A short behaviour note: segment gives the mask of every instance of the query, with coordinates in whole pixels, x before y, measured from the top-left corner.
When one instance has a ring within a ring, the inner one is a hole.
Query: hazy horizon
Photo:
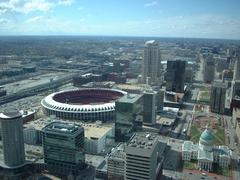
[[[89,1],[85,0],[79,1],[72,0],[0,0],[0,36],[18,36],[22,35],[27,36],[49,36],[53,35],[56,36],[61,35],[68,36],[72,35],[77,36],[121,36],[166,37],[200,38],[221,39],[240,39],[240,12],[238,8],[240,5],[240,1],[236,0],[180,0],[172,0],[168,1],[158,0],[124,0],[120,1],[106,0],[101,1],[93,0]]]
[[[201,40],[216,40],[236,41],[240,41],[240,37],[239,39],[219,38],[213,38],[195,37],[170,37],[152,36],[141,36],[123,35],[36,35],[29,35],[25,34],[27,35],[0,35],[0,38],[12,38],[10,37],[22,38],[27,37],[25,38],[37,37],[41,38],[42,37],[51,37],[55,38],[60,37],[64,38],[77,37],[84,37],[95,38],[93,37],[100,38],[120,38],[130,38],[149,39],[156,39],[154,40],[163,39],[184,39]]]

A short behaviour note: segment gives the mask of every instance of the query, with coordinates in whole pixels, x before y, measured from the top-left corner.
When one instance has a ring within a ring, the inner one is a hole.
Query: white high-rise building
[[[160,84],[161,82],[161,56],[160,52],[159,45],[155,40],[150,40],[145,43],[144,54],[143,60],[142,69],[143,82],[146,83],[147,79],[149,84]]]
[[[17,167],[24,165],[25,161],[24,138],[23,140],[23,129],[22,114],[17,110],[13,109],[9,109],[2,113],[0,113],[0,118],[1,132],[3,148],[4,161],[5,165],[12,168]]]

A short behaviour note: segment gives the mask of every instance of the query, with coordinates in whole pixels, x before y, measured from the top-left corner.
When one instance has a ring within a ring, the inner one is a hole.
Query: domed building
[[[200,170],[202,170],[211,171],[213,163],[218,163],[219,166],[224,168],[230,166],[231,154],[232,153],[227,146],[215,146],[213,145],[214,139],[213,130],[208,127],[206,127],[206,128],[202,133],[200,137],[199,142],[198,144],[195,144],[191,141],[184,141],[183,145],[182,146],[182,159],[186,161],[190,161],[193,159],[197,159],[198,161],[198,166]]]
[[[199,143],[199,147],[206,150],[212,150],[212,147],[214,138],[212,130],[208,128],[206,128],[203,132],[200,137]]]
[[[212,169],[213,157],[213,143],[214,137],[211,129],[207,128],[203,131],[203,132],[200,137],[199,143],[198,154],[198,165],[200,169],[204,169],[210,171]]]

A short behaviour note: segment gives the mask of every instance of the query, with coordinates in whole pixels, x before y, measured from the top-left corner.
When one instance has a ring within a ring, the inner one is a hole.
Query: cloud
[[[34,11],[44,11],[42,12],[50,10],[54,5],[53,3],[48,2],[44,0],[32,0],[27,2],[26,2],[21,9],[20,12],[23,11],[24,13],[28,13]]]
[[[234,18],[222,15],[216,14],[200,14],[202,15],[188,16],[184,17],[180,16],[164,18],[158,20],[154,20],[149,22],[149,27],[153,26],[155,28],[151,28],[155,35],[162,36],[189,37],[212,38],[235,39],[240,39],[240,18]]]
[[[0,1],[0,14],[3,14],[9,12],[15,12],[28,14],[28,13],[36,11],[45,12],[46,12],[55,7],[59,5],[71,5],[73,2],[73,0],[2,0],[4,1]]]
[[[162,17],[154,19],[147,19],[132,21],[123,21],[105,22],[101,21],[92,23],[92,22],[81,17],[74,19],[53,17],[49,17],[46,13],[42,15],[31,17],[24,21],[19,21],[12,19],[7,23],[8,19],[0,21],[5,25],[0,25],[0,34],[5,34],[9,35],[14,34],[37,35],[117,35],[140,36],[149,36],[172,37],[186,37],[210,38],[233,39],[240,39],[240,17],[233,18],[230,16],[218,14],[203,14],[192,16],[182,16]]]
[[[153,1],[149,3],[145,3],[144,6],[147,7],[155,6],[159,3],[157,1]]]
[[[58,3],[60,5],[70,5],[75,1],[73,0],[59,0]]]
[[[154,19],[134,21],[123,21],[108,23],[98,22],[100,23],[90,24],[88,21],[82,24],[78,23],[73,23],[69,28],[72,34],[102,35],[112,35],[145,36],[149,36],[172,37],[184,37],[189,38],[193,37],[202,38],[209,38],[232,39],[240,39],[240,18],[234,18],[226,16],[215,14],[201,14],[203,15],[187,16],[177,16]]]
[[[0,9],[2,13],[11,12],[28,13],[34,11],[47,11],[52,8],[54,4],[45,0],[7,0],[9,1],[4,1],[0,2]]]
[[[0,19],[0,24],[3,25],[8,23],[9,21],[7,19],[3,18]]]
[[[25,21],[27,23],[35,23],[41,21],[43,18],[43,16],[37,16],[30,18]]]

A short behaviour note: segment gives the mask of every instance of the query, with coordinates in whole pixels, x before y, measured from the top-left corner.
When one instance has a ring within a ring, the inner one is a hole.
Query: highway
[[[74,76],[84,74],[89,72],[93,69],[90,69],[86,70],[80,72],[82,73],[73,73],[66,76],[64,76],[54,80],[32,87],[20,90],[17,92],[9,94],[0,98],[0,105],[7,103],[23,98],[36,95],[39,93],[52,89],[54,89],[68,83],[72,82],[72,80]]]

